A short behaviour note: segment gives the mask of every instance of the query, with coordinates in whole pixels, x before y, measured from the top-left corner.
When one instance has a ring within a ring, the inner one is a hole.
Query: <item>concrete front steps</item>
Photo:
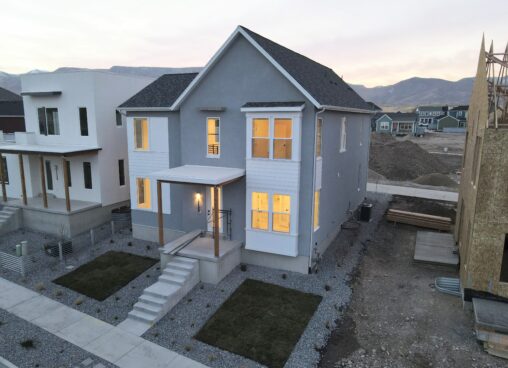
[[[135,335],[140,336],[150,328],[176,305],[200,280],[199,273],[199,261],[195,259],[177,256],[174,256],[167,264],[157,282],[145,289],[135,305],[132,311],[128,313],[127,319],[120,323],[118,327]]]
[[[3,206],[0,212],[0,235],[4,234],[8,232],[17,230],[21,226],[20,215],[20,209],[13,207]]]

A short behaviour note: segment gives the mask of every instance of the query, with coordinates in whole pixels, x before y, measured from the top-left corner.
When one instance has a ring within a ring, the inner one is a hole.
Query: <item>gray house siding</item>
[[[386,115],[384,115],[380,117],[380,118],[376,120],[376,132],[379,133],[386,133],[391,134],[392,130],[392,119]],[[382,130],[381,127],[381,122],[387,122],[389,123],[388,128],[387,130]]]

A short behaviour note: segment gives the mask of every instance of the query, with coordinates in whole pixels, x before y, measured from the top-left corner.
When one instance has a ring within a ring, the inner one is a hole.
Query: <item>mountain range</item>
[[[464,78],[457,81],[451,81],[434,78],[425,78],[413,77],[388,86],[366,87],[362,85],[351,84],[352,88],[367,101],[371,101],[387,110],[407,110],[419,105],[431,104],[458,105],[468,104],[474,78]],[[198,67],[182,68],[160,67],[138,67],[114,66],[108,69],[93,69],[97,70],[106,71],[122,74],[150,76],[155,78],[161,75],[171,73],[197,72],[202,69]],[[0,86],[18,94],[21,92],[20,75],[4,73],[0,71]],[[62,67],[54,71],[66,71],[85,70],[84,68]],[[37,73],[41,70],[34,70],[28,73]]]

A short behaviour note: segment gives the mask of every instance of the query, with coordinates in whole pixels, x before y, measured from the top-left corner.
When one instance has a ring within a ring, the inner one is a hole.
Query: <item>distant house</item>
[[[449,109],[448,114],[449,115],[459,120],[459,124],[458,127],[461,128],[465,128],[468,115],[469,106],[467,105],[460,105]]]
[[[383,113],[377,114],[374,118],[375,131],[379,133],[398,134],[413,134],[416,129],[417,115],[414,113],[405,113],[398,112],[394,113]]]
[[[448,128],[461,128],[460,124],[462,124],[460,120],[452,116],[448,115],[438,118],[437,120],[436,127],[437,132],[438,131],[442,131]]]
[[[442,117],[447,115],[448,110],[448,106],[432,106],[418,106],[416,110],[418,121],[418,125],[427,127],[428,129],[435,130],[437,126],[437,120]]]
[[[0,87],[0,130],[4,133],[8,133],[21,132],[25,131],[25,125],[22,97],[10,91]]]

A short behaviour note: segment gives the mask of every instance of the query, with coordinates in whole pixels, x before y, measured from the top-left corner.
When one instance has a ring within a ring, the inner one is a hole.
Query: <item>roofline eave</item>
[[[320,105],[316,108],[332,111],[339,111],[346,112],[359,113],[370,114],[374,114],[378,112],[382,112],[382,110],[370,110],[358,108],[343,107],[339,106],[329,105]]]

